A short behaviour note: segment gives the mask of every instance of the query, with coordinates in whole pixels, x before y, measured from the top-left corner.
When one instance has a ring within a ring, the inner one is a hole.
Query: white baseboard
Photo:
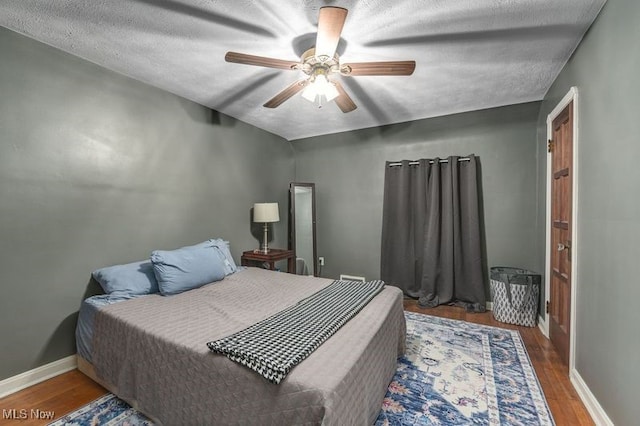
[[[75,354],[53,362],[0,381],[0,398],[16,392],[74,369],[78,366]]]
[[[547,338],[549,338],[548,331],[548,325],[546,319],[544,319],[540,316],[538,316],[538,327],[543,335],[544,336]]]
[[[587,385],[581,377],[577,370],[573,369],[570,373],[570,379],[579,396],[585,405],[596,425],[601,426],[614,426],[614,423],[610,419]]]

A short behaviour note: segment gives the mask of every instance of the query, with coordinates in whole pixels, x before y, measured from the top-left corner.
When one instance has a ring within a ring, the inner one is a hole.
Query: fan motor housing
[[[323,75],[328,76],[330,73],[341,72],[338,53],[334,54],[333,58],[319,57],[315,56],[315,48],[311,48],[305,51],[301,57],[301,63],[300,69],[306,74],[312,77],[319,75]]]

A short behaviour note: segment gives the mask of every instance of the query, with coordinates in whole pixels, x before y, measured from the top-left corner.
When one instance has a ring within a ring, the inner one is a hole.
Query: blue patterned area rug
[[[107,394],[49,424],[48,426],[152,426],[155,424],[123,401],[112,394]]]
[[[407,320],[407,354],[399,360],[397,371],[389,387],[375,425],[555,425],[520,335],[517,331],[413,313],[405,312]]]
[[[407,354],[399,359],[397,371],[388,389],[376,426],[400,425],[555,425],[519,333],[515,331],[415,313],[406,312],[407,324]],[[108,394],[50,424],[50,426],[92,426],[96,425],[123,426],[154,425],[148,419],[112,394]]]

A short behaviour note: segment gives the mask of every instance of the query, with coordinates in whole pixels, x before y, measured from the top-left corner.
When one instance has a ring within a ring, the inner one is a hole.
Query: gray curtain
[[[470,154],[469,161],[458,161],[459,157],[451,156],[445,162],[439,159],[395,162],[402,164],[390,166],[391,162],[386,163],[383,212],[381,265],[381,277],[387,284],[399,287],[409,296],[418,298],[421,306],[430,307],[452,303],[464,306],[469,310],[485,311],[485,279],[483,274],[476,157]]]

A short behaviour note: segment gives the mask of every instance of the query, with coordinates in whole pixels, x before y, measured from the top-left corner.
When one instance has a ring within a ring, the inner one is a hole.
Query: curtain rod
[[[400,166],[404,163],[400,162],[394,162],[388,164],[389,167]],[[461,157],[457,159],[459,162],[466,161],[470,161],[470,157]],[[418,161],[411,161],[407,164],[410,165],[417,165],[421,163]],[[440,159],[439,162],[442,163],[447,163],[449,159]],[[429,164],[433,164],[435,160],[429,160]]]

